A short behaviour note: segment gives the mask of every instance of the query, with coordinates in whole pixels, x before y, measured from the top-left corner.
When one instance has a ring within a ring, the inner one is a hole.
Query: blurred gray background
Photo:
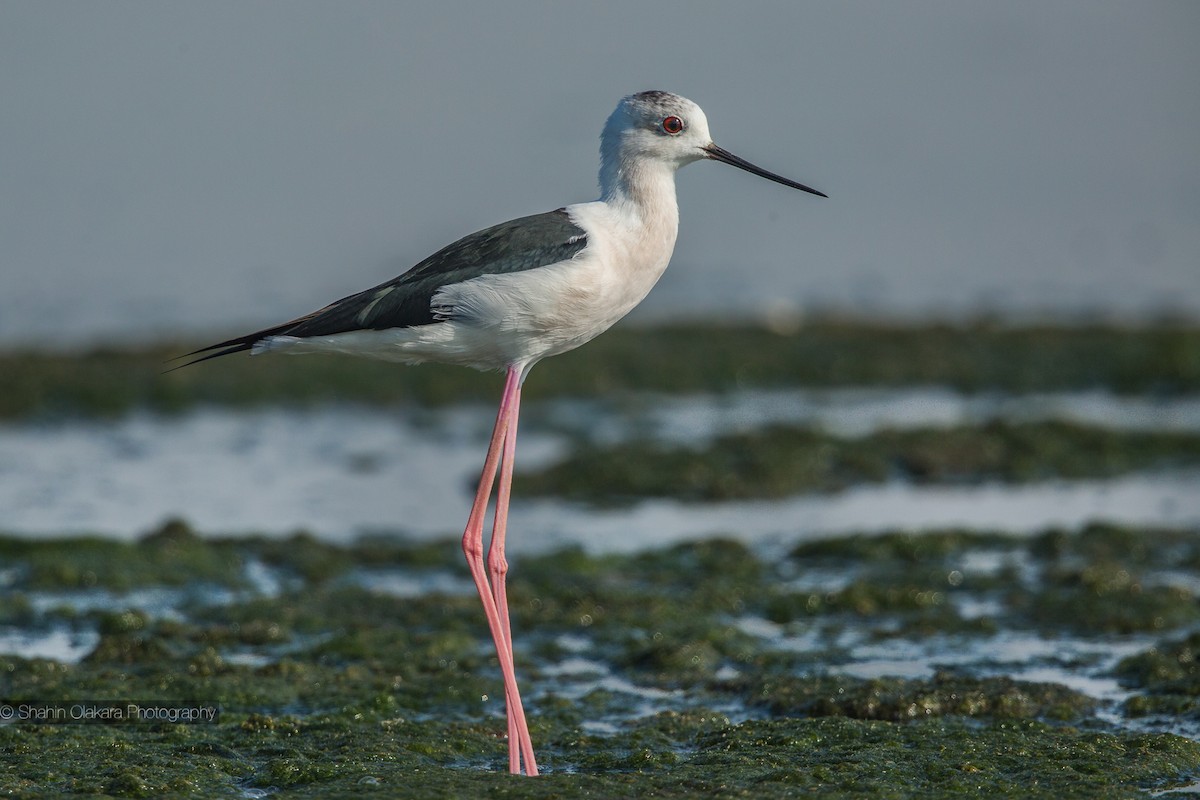
[[[1027,318],[1148,318],[1165,313],[1200,314],[1200,2],[870,2],[342,3],[286,2],[0,2],[0,343],[76,344],[140,336],[212,334],[274,323],[391,277],[458,236],[505,219],[595,197],[599,128],[619,97],[646,88],[668,88],[702,104],[718,142],[743,157],[831,194],[822,201],[708,162],[688,167],[680,176],[682,227],[672,269],[638,314],[644,319],[806,312],[817,309],[953,319],[984,312]]]

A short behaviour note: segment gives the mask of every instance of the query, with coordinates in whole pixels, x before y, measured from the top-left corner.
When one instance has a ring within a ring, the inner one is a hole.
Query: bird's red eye
[[[668,116],[662,120],[661,126],[664,132],[674,135],[680,133],[683,129],[684,125],[682,120],[676,116]]]

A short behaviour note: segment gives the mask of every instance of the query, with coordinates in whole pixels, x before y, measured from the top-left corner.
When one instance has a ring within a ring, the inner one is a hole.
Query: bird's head
[[[708,159],[723,162],[784,185],[824,197],[821,192],[764,170],[734,155],[715,144],[710,134],[706,115],[698,105],[684,97],[663,91],[646,91],[623,98],[608,119],[601,135],[602,174],[616,175],[633,171],[650,163],[666,166],[673,170],[697,160]]]
[[[663,91],[646,91],[623,98],[606,122],[602,135],[602,153],[624,160],[652,159],[677,168],[693,161],[706,157],[702,148],[711,143],[706,116],[700,107],[686,98]]]

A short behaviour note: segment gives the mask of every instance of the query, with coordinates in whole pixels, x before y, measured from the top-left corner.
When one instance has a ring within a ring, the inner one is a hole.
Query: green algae
[[[758,734],[718,740],[701,752],[704,763],[718,769],[754,752],[759,753],[758,776],[767,795],[769,786],[819,792],[824,796],[863,797],[1099,797],[1142,797],[1141,788],[1156,784],[1158,773],[1151,764],[1190,771],[1194,743],[1177,738],[1139,737],[1122,738],[1047,727],[1032,722],[998,723],[979,729],[952,722],[903,725],[830,719],[792,725],[769,722],[748,725]],[[1045,771],[1036,765],[1053,763],[1053,768]]]
[[[251,561],[288,576],[272,593],[240,589],[217,602],[185,603],[174,613],[156,613],[118,596],[112,609],[80,614],[63,605],[36,612],[26,604],[1,623],[35,627],[62,624],[93,629],[99,639],[79,664],[0,655],[0,697],[13,703],[127,699],[220,705],[217,725],[0,725],[0,791],[19,794],[92,793],[136,797],[192,793],[228,797],[263,791],[308,798],[370,792],[409,797],[492,796],[789,796],[816,792],[835,797],[1133,796],[1190,782],[1200,774],[1200,744],[1168,733],[1132,732],[1098,715],[1100,702],[1060,684],[1020,680],[965,666],[931,671],[930,678],[854,677],[836,672],[847,651],[829,644],[847,630],[902,648],[931,636],[986,642],[998,631],[1060,629],[1104,643],[1118,621],[1162,612],[1133,603],[1128,588],[1157,569],[1183,569],[1200,555],[1198,532],[1094,526],[1079,532],[1053,531],[1028,539],[953,530],[852,537],[797,546],[784,558],[768,558],[734,541],[714,540],[627,555],[590,556],[577,549],[513,559],[509,593],[532,733],[547,776],[528,782],[500,774],[507,759],[498,668],[474,596],[436,593],[400,598],[366,591],[354,578],[370,570],[443,569],[461,559],[457,542],[420,543],[377,537],[342,547],[313,540],[206,540],[174,522],[170,538],[157,534],[132,547],[109,543],[132,566],[99,552],[99,561],[150,587],[164,539],[189,542],[173,552],[185,562],[210,547],[229,572],[205,580],[233,587]],[[1160,629],[1174,633],[1154,650],[1122,661],[1116,672],[1137,694],[1119,712],[1132,719],[1194,713],[1196,640],[1189,619],[1167,616]],[[1049,591],[1077,593],[1083,607],[1099,588],[1120,598],[1112,618],[1064,607],[1048,619],[1034,618],[1021,595]],[[37,596],[42,579],[23,562],[39,559],[37,544],[2,541],[19,591]],[[595,672],[641,688],[635,694],[598,682],[581,695],[556,667],[569,658],[585,658]],[[784,632],[816,632],[810,648],[796,648],[740,625],[747,618],[774,619]],[[970,565],[978,552],[1024,562],[1022,574],[1003,577]],[[986,625],[962,615],[960,598],[987,599],[994,607]],[[809,584],[808,571],[827,574],[839,564],[848,572],[838,588]],[[1091,582],[1068,579],[1091,569],[1100,577]]]
[[[1119,392],[1188,392],[1200,389],[1200,328],[1168,323],[1133,328],[1093,325],[1063,327],[998,325],[983,321],[962,325],[893,325],[819,318],[793,331],[779,332],[756,326],[673,325],[647,329],[620,325],[574,355],[547,361],[528,384],[528,399],[594,395],[619,391],[720,392],[749,387],[946,385],[965,391],[1055,391],[1104,387]],[[300,358],[236,358],[163,374],[171,359],[205,342],[140,348],[107,347],[76,354],[18,351],[0,354],[0,374],[5,375],[5,391],[0,394],[0,419],[58,415],[111,416],[139,409],[173,413],[204,404],[245,408],[281,404],[300,406],[349,401],[370,405],[417,404],[432,406],[469,400],[493,400],[500,390],[496,380],[458,368],[427,366],[415,371],[363,360],[313,355]]]
[[[832,716],[897,722],[938,717],[983,717],[997,719],[1039,719],[1069,721],[1078,720],[1095,710],[1098,704],[1094,699],[1058,684],[1017,681],[1006,678],[973,678],[939,671],[930,679],[855,679],[844,676],[771,676],[763,680],[756,677],[749,689],[761,705],[777,715],[815,717]]]
[[[887,616],[906,629],[989,635],[999,626],[1066,634],[1124,634],[1184,629],[1200,623],[1200,605],[1191,590],[1166,580],[1172,573],[1194,571],[1200,547],[1195,531],[1129,528],[1095,523],[1075,532],[1052,529],[1025,541],[991,533],[954,530],[852,537],[801,544],[792,550],[791,559],[809,567],[840,565],[852,579],[838,589],[816,591],[803,586],[771,589],[764,616],[780,624],[834,613],[874,618]],[[964,620],[958,609],[957,598],[988,600],[1002,613]],[[984,553],[994,556],[994,569],[981,572],[971,568],[969,556]]]
[[[794,547],[790,552],[791,558],[809,563],[853,563],[891,561],[913,564],[926,563],[943,563],[948,558],[959,557],[970,551],[995,551],[1012,552],[1022,548],[1022,543],[1011,536],[998,532],[950,529],[916,533],[912,531],[897,531],[868,536],[860,535],[804,542]],[[1064,538],[1064,548],[1077,539],[1092,536],[1090,527],[1076,534],[1054,531]],[[1139,534],[1131,533],[1133,539]]]
[[[1184,638],[1166,641],[1142,653],[1122,659],[1116,673],[1132,686],[1167,693],[1181,693],[1200,697],[1200,633],[1194,633]]]
[[[1143,692],[1128,699],[1124,705],[1125,712],[1136,717],[1162,715],[1195,718],[1200,712],[1200,633],[1192,633],[1184,637],[1168,639],[1142,652],[1122,659],[1115,671],[1125,685]]]
[[[145,585],[178,586],[205,582],[234,587],[244,585],[241,557],[234,547],[227,544],[202,540],[186,524],[176,520],[168,522],[136,543],[124,543],[98,537],[76,537],[39,541],[0,536],[0,560],[21,565],[19,586],[24,589],[107,589],[122,591]]]
[[[1046,570],[1043,574],[1043,585],[1039,590],[1014,594],[1013,609],[1035,625],[1090,631],[1107,631],[1117,634],[1180,628],[1200,621],[1200,606],[1191,592],[1181,587],[1147,585],[1143,577],[1120,563],[1094,563],[1080,569]]]
[[[1023,423],[992,422],[983,426],[905,430],[883,430],[864,437],[841,437],[808,428],[779,425],[721,436],[701,448],[641,440],[606,447],[581,442],[566,459],[538,470],[517,473],[517,492],[523,495],[548,495],[597,504],[624,504],[646,497],[671,497],[687,501],[715,501],[785,497],[806,492],[842,490],[854,485],[899,478],[916,483],[973,483],[989,480],[1018,483],[1055,478],[1106,478],[1137,470],[1200,465],[1200,434],[1113,430],[1062,422]]]
[[[904,724],[836,718],[760,720],[734,725],[706,715],[700,721],[644,720],[620,732],[628,747],[614,748],[609,740],[578,733],[559,739],[543,736],[544,752],[580,751],[577,773],[554,770],[533,781],[480,770],[479,753],[499,761],[503,743],[478,725],[411,724],[402,720],[372,721],[346,727],[326,719],[252,721],[228,727],[228,745],[195,728],[143,731],[87,728],[88,735],[108,757],[102,764],[87,764],[87,757],[48,759],[28,751],[29,730],[0,730],[0,744],[14,756],[0,766],[0,778],[8,789],[25,794],[81,793],[136,797],[199,793],[209,796],[243,796],[248,787],[291,797],[336,797],[354,793],[419,798],[501,796],[518,798],[643,796],[788,797],[817,792],[829,797],[1141,797],[1147,789],[1182,785],[1200,764],[1200,746],[1176,736],[1094,733],[1016,720],[971,726],[957,721],[921,721]],[[34,730],[39,745],[51,753],[71,750],[72,730]]]

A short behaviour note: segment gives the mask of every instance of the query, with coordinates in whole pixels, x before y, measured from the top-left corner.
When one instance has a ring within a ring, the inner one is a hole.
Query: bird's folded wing
[[[313,312],[285,323],[199,349],[187,355],[209,354],[191,363],[246,350],[273,336],[305,337],[326,336],[358,330],[378,330],[426,325],[438,321],[431,306],[432,297],[441,288],[482,276],[524,271],[571,259],[587,246],[586,232],[573,222],[566,210],[561,209],[511,220],[468,235],[431,255],[400,276],[370,289],[350,295]]]

